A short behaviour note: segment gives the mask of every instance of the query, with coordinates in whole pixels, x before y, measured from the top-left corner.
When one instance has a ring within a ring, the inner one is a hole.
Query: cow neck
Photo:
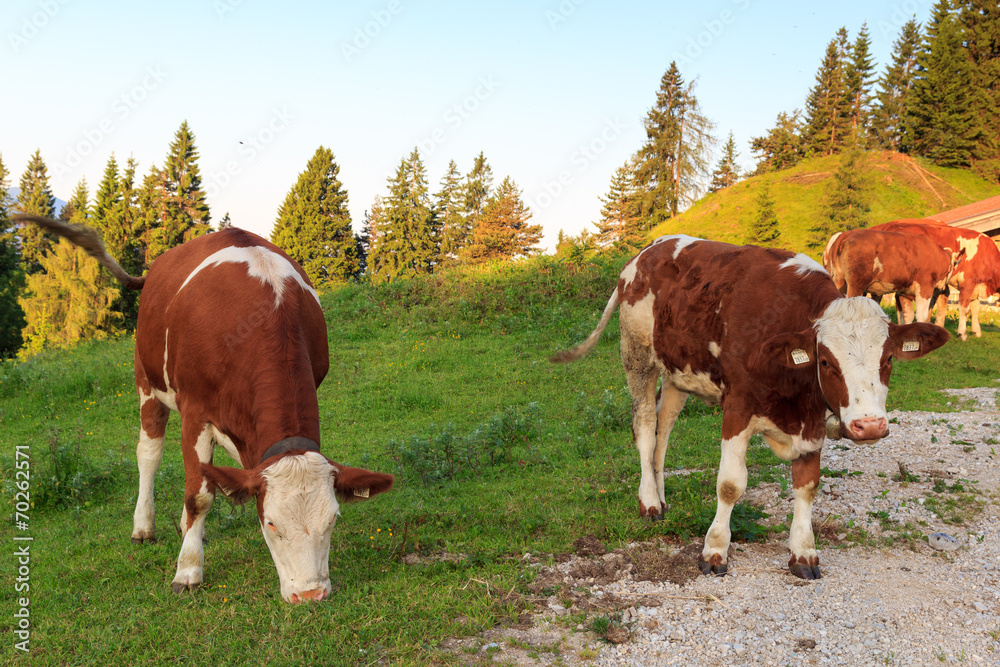
[[[312,440],[304,437],[297,436],[283,439],[277,442],[267,449],[263,454],[260,461],[262,463],[269,458],[279,455],[292,450],[300,450],[320,452],[318,444]]]

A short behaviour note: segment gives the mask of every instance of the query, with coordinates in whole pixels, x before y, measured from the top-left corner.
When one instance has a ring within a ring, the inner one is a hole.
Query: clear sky
[[[560,228],[574,235],[596,220],[612,174],[644,142],[643,117],[654,101],[660,78],[673,59],[686,80],[697,80],[695,92],[721,140],[732,130],[745,165],[752,165],[748,142],[771,126],[778,112],[802,107],[826,46],[840,26],[847,27],[852,41],[867,21],[880,73],[903,23],[912,16],[928,19],[931,0],[808,2],[745,0],[660,1],[552,0],[465,1],[379,0],[312,2],[249,0],[173,0],[169,2],[93,0],[6,0],[0,10],[0,50],[5,92],[0,97],[0,152],[16,186],[31,153],[40,148],[56,195],[66,200],[79,179],[86,176],[92,196],[112,151],[121,165],[131,155],[139,162],[139,178],[164,160],[176,129],[186,119],[194,133],[213,223],[228,211],[235,225],[268,236],[280,204],[318,145],[335,151],[356,231],[376,195],[386,193],[386,179],[415,146],[420,149],[433,193],[452,158],[464,175],[482,150],[493,168],[496,185],[509,174],[521,188],[550,249]]]

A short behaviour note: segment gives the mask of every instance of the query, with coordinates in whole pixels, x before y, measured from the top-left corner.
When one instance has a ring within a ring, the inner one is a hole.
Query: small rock
[[[950,468],[946,468],[946,472],[950,473],[951,474],[959,474],[960,470],[958,467],[948,467]]]
[[[482,647],[481,651],[485,652],[492,648],[500,648],[500,644],[496,642],[490,642]]]
[[[630,635],[627,629],[617,626],[609,628],[606,635],[606,639],[613,644],[621,644],[628,641]]]
[[[974,602],[973,605],[975,609],[979,612],[984,612],[988,611],[988,607],[984,604],[979,602]]]
[[[928,536],[928,542],[932,549],[951,552],[959,549],[961,545],[960,541],[952,536],[942,532],[938,532]]]
[[[557,616],[561,616],[568,615],[569,611],[563,606],[559,604],[553,603],[549,603],[548,606]]]

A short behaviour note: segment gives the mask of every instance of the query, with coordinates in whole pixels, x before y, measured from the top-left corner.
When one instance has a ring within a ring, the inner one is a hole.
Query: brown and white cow
[[[988,236],[973,230],[955,227],[925,219],[903,219],[875,226],[871,229],[902,233],[913,239],[919,236],[930,238],[957,258],[957,264],[949,279],[949,284],[957,288],[959,300],[959,313],[958,334],[962,341],[967,339],[966,316],[971,310],[972,330],[976,338],[982,335],[979,320],[979,299],[1000,293],[1000,250]],[[938,300],[936,318],[937,325],[944,325],[947,306],[947,293]]]
[[[161,461],[170,409],[180,412],[185,484],[181,525],[183,540],[172,585],[175,592],[193,589],[202,583],[204,523],[217,488],[241,502],[255,495],[259,522],[279,575],[281,595],[287,601],[322,600],[330,593],[329,558],[331,532],[339,513],[339,500],[365,499],[392,488],[393,476],[338,464],[321,454],[317,388],[328,371],[328,342],[325,322],[317,294],[302,269],[279,248],[252,233],[234,228],[203,236],[167,251],[152,263],[146,277],[130,277],[106,252],[95,231],[35,216],[17,216],[18,220],[31,221],[78,244],[108,268],[126,286],[142,290],[136,335],[134,372],[140,400],[140,432],[137,451],[140,482],[131,541],[138,543],[154,541],[154,477]],[[215,445],[219,445],[244,468],[215,467],[212,462]]]
[[[620,305],[621,355],[632,399],[633,433],[640,456],[642,475],[638,494],[640,515],[661,519],[665,508],[663,462],[670,432],[689,394],[722,407],[722,453],[717,485],[718,506],[698,563],[705,574],[727,572],[731,511],[747,485],[746,452],[752,434],[761,433],[776,455],[791,462],[795,504],[790,536],[790,571],[800,578],[815,579],[821,575],[811,524],[812,503],[820,483],[820,453],[831,425],[841,436],[863,443],[872,443],[888,434],[885,403],[893,359],[913,359],[931,351],[948,341],[947,331],[931,324],[894,325],[872,299],[843,297],[820,264],[802,254],[750,246],[741,247],[679,235],[660,237],[626,264],[595,331],[580,345],[557,354],[552,361],[563,362],[579,359],[594,347],[616,308]],[[656,383],[662,378],[658,399]]]
[[[849,297],[871,294],[877,300],[887,293],[909,298],[916,305],[916,322],[928,322],[931,305],[939,294],[947,292],[947,282],[955,265],[956,259],[936,242],[925,236],[904,234],[878,229],[855,229],[836,234],[827,245],[823,255],[824,265],[837,287]],[[898,311],[899,324],[904,323],[903,308]]]

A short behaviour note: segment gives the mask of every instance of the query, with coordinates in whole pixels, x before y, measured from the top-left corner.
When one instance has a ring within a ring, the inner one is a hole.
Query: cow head
[[[269,465],[247,470],[202,464],[201,469],[205,477],[238,504],[255,495],[260,525],[278,572],[283,600],[291,603],[323,599],[330,593],[329,556],[331,532],[339,514],[339,501],[364,500],[390,489],[394,481],[394,476],[336,464],[317,452],[305,452],[268,459]]]
[[[943,345],[950,337],[942,327],[924,323],[898,325],[891,323],[876,302],[866,297],[835,299],[811,328],[804,331],[777,335],[768,340],[759,352],[761,356],[790,368],[802,369],[813,367],[818,375],[820,389],[829,409],[839,421],[839,436],[866,444],[875,442],[888,434],[886,400],[893,359],[915,359]]]

